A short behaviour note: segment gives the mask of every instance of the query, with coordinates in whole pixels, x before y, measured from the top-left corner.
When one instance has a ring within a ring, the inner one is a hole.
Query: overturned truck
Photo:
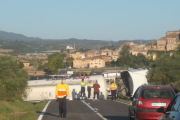
[[[126,96],[132,96],[138,87],[142,85],[148,84],[146,76],[148,71],[148,69],[134,69],[132,70],[122,71],[121,74],[121,78],[126,88]]]
[[[28,92],[27,98],[24,98],[25,101],[36,102],[38,102],[44,100],[48,100],[55,99],[55,89],[57,84],[61,82],[61,79],[44,79],[40,80],[32,80],[28,81],[28,89],[27,94]],[[84,79],[84,82],[87,83],[91,80],[93,85],[96,81],[100,84],[100,95],[102,99],[107,99],[107,85],[105,81],[103,76],[101,75],[94,75],[90,76],[85,76],[75,77],[67,78],[66,81],[67,85],[68,83],[69,89],[69,95],[66,97],[71,100],[72,100],[74,96],[74,94],[77,94],[78,97],[80,97],[80,93],[81,89],[80,82],[81,84],[82,79]],[[91,92],[91,99],[93,94],[93,89]],[[86,90],[86,97],[87,95],[87,88]]]

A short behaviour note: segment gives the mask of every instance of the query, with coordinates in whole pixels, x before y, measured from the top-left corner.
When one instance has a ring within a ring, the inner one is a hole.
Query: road
[[[42,119],[43,120],[57,120],[61,119],[68,120],[128,120],[128,105],[117,101],[105,100],[96,101],[88,100],[81,100],[67,101],[67,114],[66,118],[59,118],[58,115],[58,101],[57,103],[54,99],[53,102],[52,100],[47,108],[46,112],[43,113],[44,115]],[[38,112],[39,114],[42,112]]]

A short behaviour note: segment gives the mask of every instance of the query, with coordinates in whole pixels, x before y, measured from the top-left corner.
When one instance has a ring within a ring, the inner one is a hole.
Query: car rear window
[[[142,98],[157,98],[168,99],[172,99],[174,96],[173,92],[171,90],[165,89],[146,89],[144,90],[143,90],[142,94]]]

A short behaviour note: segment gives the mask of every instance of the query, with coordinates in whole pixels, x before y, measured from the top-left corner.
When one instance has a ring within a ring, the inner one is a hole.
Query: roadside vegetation
[[[27,84],[28,78],[29,80],[28,73],[23,69],[23,64],[9,56],[0,56],[0,101],[0,120],[33,120],[37,119],[38,115],[36,112],[39,111],[41,111],[46,103],[46,101],[39,103],[35,104],[24,102],[22,98],[27,96],[26,90],[27,88]]]
[[[6,102],[8,101],[0,101],[0,120],[36,120],[40,114],[44,106],[46,105],[47,101],[45,101],[38,103],[35,104],[31,103],[18,100],[14,100],[16,101]]]
[[[171,53],[173,54],[165,53],[163,54],[150,64],[150,69],[147,75],[148,81],[150,84],[159,85],[168,85],[172,87],[175,91],[176,93],[180,92],[180,60],[180,45],[179,45],[176,50]]]
[[[118,98],[117,101],[123,102],[129,104],[130,104],[131,101],[126,98]]]

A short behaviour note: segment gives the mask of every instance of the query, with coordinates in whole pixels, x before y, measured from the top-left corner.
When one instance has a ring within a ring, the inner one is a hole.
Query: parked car
[[[142,120],[149,119],[147,120],[155,119],[157,120],[162,114],[163,113],[157,112],[156,113],[156,109],[160,107],[160,106],[166,108],[175,95],[175,93],[172,88],[168,86],[150,85],[142,85],[136,90],[133,96],[133,97],[130,98],[131,102],[131,104],[129,108],[129,116],[130,120],[134,119],[137,120]]]
[[[157,111],[158,112],[163,113],[163,115],[157,120],[180,120],[180,93],[178,94],[172,99],[170,103],[166,109],[163,107],[158,108]]]

